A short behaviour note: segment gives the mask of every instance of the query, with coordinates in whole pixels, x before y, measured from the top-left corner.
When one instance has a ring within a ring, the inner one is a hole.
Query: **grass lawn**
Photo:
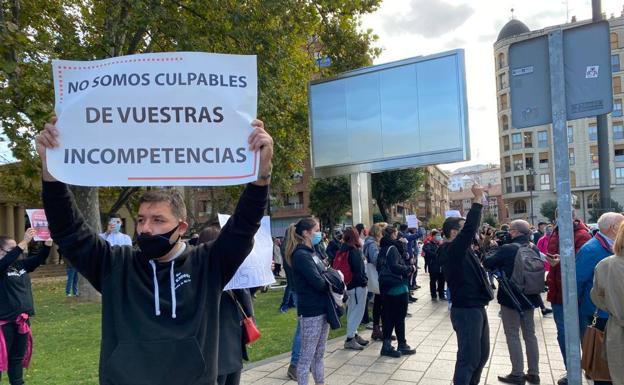
[[[101,334],[100,319],[100,305],[79,303],[73,298],[66,298],[64,294],[64,281],[34,281],[33,288],[36,310],[36,316],[31,319],[35,346],[31,366],[25,373],[25,382],[30,385],[89,385],[98,383],[98,375],[99,347]],[[256,361],[289,351],[296,324],[296,312],[292,308],[288,313],[280,314],[278,310],[284,290],[271,290],[265,294],[258,293],[258,298],[254,303],[255,313],[263,337],[249,348],[251,361]],[[343,316],[343,328],[331,332],[330,339],[345,334],[346,321]],[[9,381],[4,373],[3,383]]]

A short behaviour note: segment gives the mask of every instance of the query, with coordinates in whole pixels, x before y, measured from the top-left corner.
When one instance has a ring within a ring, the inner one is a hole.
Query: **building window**
[[[498,67],[499,69],[503,69],[505,66],[505,57],[504,53],[499,53],[498,58]]]
[[[530,169],[534,168],[533,161],[533,155],[527,154],[525,157],[525,167],[526,169]]]
[[[504,151],[509,151],[510,147],[509,136],[507,135],[505,136],[503,136],[503,147]]]
[[[527,211],[526,202],[523,200],[518,200],[516,201],[515,201],[513,206],[515,215],[516,214],[523,214],[527,213]]]
[[[504,94],[500,96],[500,110],[504,110],[508,109],[508,99],[507,94]]]
[[[590,209],[595,208],[599,208],[599,202],[598,193],[594,193],[590,195],[589,196],[587,200],[587,208]]]
[[[550,175],[548,174],[540,174],[540,189],[544,191],[550,190],[551,189],[550,182]]]
[[[613,125],[612,130],[613,128],[613,139],[615,140],[620,139],[624,139],[624,127],[622,124],[622,122],[614,122]]]
[[[512,149],[514,150],[521,149],[522,147],[522,138],[520,133],[515,133],[511,135],[512,143]]]
[[[568,125],[567,130],[568,143],[573,143],[574,136],[573,133],[573,127]]]
[[[569,148],[569,163],[570,165],[574,165],[575,163],[575,157],[574,148]]]
[[[624,146],[623,146],[619,145],[621,146],[616,146],[614,149],[614,161],[617,162],[624,162]]]
[[[505,192],[508,193],[512,193],[512,182],[511,177],[506,177],[505,180]]]
[[[617,167],[619,168],[615,168],[615,172],[616,184],[624,184],[624,167]]]
[[[549,166],[549,160],[547,151],[539,154],[539,167],[542,168],[548,168]]]
[[[498,78],[499,90],[503,90],[503,89],[507,88],[507,84],[505,80],[505,73],[502,73],[498,75]]]
[[[596,146],[590,146],[590,161],[593,163],[598,163],[599,159],[598,152],[598,147]]]
[[[527,148],[532,148],[532,133],[530,132],[525,132],[524,135],[524,147]]]
[[[610,41],[611,49],[613,50],[619,48],[618,36],[617,33],[612,32],[610,35]]]
[[[502,129],[504,130],[508,130],[509,128],[509,119],[507,115],[503,115],[501,119],[502,119]]]
[[[599,169],[592,169],[591,175],[592,181],[592,185],[598,185],[599,183]]]
[[[588,132],[589,140],[592,141],[596,141],[597,139],[597,126],[595,125],[590,125],[588,128]]]
[[[524,178],[523,176],[517,176],[514,178],[515,188],[514,192],[523,192],[525,191]]]
[[[548,146],[548,136],[547,131],[539,131],[537,135],[538,141],[538,147],[541,148],[547,148]]]
[[[523,160],[522,155],[514,155],[513,157],[514,171],[524,170],[523,169]]]
[[[510,157],[505,157],[504,160],[504,166],[505,172],[510,172],[511,170],[511,162]]]
[[[613,117],[621,117],[622,115],[622,103],[621,99],[615,99],[614,102],[612,114]]]
[[[619,54],[614,54],[610,56],[612,57],[611,58],[612,72],[616,72],[620,71],[620,59]]]
[[[571,188],[575,188],[576,186],[576,175],[574,171],[570,171],[570,182]]]
[[[618,94],[622,93],[621,79],[619,76],[615,76],[612,80],[613,84],[613,92],[614,94]]]

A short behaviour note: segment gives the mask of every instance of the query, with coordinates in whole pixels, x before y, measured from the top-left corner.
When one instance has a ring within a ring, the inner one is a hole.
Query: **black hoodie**
[[[43,182],[42,196],[50,230],[63,255],[102,295],[102,335],[100,359],[100,384],[113,385],[168,384],[185,385],[214,385],[217,375],[217,348],[219,337],[219,305],[223,287],[227,284],[250,251],[266,205],[268,188],[249,184],[241,196],[236,209],[216,240],[196,247],[188,246],[179,257],[168,263],[152,262],[137,249],[129,246],[111,246],[87,226],[66,185],[59,182]]]
[[[387,237],[383,237],[380,242],[381,247],[377,259],[377,268],[379,275],[379,279],[380,289],[383,294],[387,293],[390,289],[407,283],[407,279],[410,274],[414,272],[412,266],[408,266],[406,261],[403,257],[399,248],[402,242],[392,240]]]
[[[34,315],[34,310],[31,283],[28,273],[32,272],[46,260],[49,255],[50,247],[43,245],[36,254],[30,255],[25,259],[21,260],[17,260],[24,251],[18,246],[7,253],[0,261],[0,320],[14,321],[19,314],[26,313],[30,316]]]
[[[462,229],[453,241],[446,242],[439,248],[439,256],[451,295],[452,306],[458,308],[484,307],[494,298],[486,273],[472,248],[472,242],[480,224],[482,205],[473,203]]]

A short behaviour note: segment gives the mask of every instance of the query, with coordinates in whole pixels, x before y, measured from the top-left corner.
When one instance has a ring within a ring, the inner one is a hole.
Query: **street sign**
[[[566,104],[566,119],[571,120],[589,117],[612,112],[612,83],[610,59],[609,26],[607,21],[597,23],[587,24],[563,30],[564,71]],[[512,44],[509,49],[510,89],[512,116],[512,128],[522,128],[552,123],[548,37],[544,35]]]
[[[563,36],[563,45],[565,73],[566,103],[567,119],[571,120],[610,113],[613,106],[610,37],[609,25],[607,21],[585,25],[564,31]]]
[[[546,35],[540,37],[513,44],[509,49],[510,79],[512,119],[512,127],[521,128],[551,123],[550,76],[548,57],[548,40]]]

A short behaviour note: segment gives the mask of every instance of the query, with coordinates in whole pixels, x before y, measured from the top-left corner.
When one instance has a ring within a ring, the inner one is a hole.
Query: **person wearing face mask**
[[[23,259],[19,259],[27,249],[28,245],[35,235],[35,230],[31,228],[26,231],[22,241],[18,243],[12,238],[5,236],[0,236],[0,348],[5,350],[0,352],[0,373],[7,370],[9,379],[11,385],[23,385],[23,368],[28,368],[32,352],[32,337],[29,318],[34,315],[34,310],[31,283],[28,273],[32,272],[46,260],[51,249],[52,241],[46,241],[36,254]]]
[[[324,364],[323,360],[329,329],[327,318],[327,293],[329,289],[329,283],[321,275],[326,268],[320,257],[316,253],[313,247],[321,241],[322,237],[318,222],[312,218],[302,218],[295,224],[291,224],[287,232],[285,256],[286,263],[292,266],[294,279],[295,291],[297,295],[297,310],[300,333],[300,346],[296,372],[297,381],[299,385],[307,385],[310,370],[316,385],[324,385]]]
[[[90,229],[77,207],[72,194],[64,183],[58,181],[47,171],[46,150],[58,147],[59,133],[54,118],[37,137],[37,150],[42,161],[42,197],[51,232],[63,255],[102,295],[102,332],[99,379],[101,384],[118,384],[185,385],[216,384],[219,332],[219,305],[224,286],[230,281],[253,247],[254,237],[266,208],[274,143],[259,119],[251,122],[252,130],[249,140],[249,149],[259,155],[258,180],[246,186],[232,215],[215,241],[193,247],[180,240],[188,228],[186,209],[182,196],[174,189],[151,189],[140,198],[137,225],[137,249],[126,245],[113,247]]]
[[[346,283],[348,292],[347,313],[347,333],[344,348],[354,350],[361,350],[370,343],[357,334],[357,329],[364,314],[367,305],[368,283],[362,250],[361,240],[357,231],[353,228],[347,228],[343,235],[343,243],[340,250],[336,255],[334,262],[338,262],[339,256],[344,255],[347,260],[352,279]]]
[[[428,266],[428,269],[430,277],[430,290],[432,301],[442,300],[446,300],[445,291],[445,280],[441,264],[438,257],[438,253],[439,247],[442,243],[442,237],[437,230],[432,230],[432,239],[427,242],[423,247]]]
[[[479,384],[481,377],[481,373],[489,357],[490,345],[488,317],[485,308],[493,298],[493,293],[488,280],[487,275],[473,249],[472,244],[479,227],[483,208],[482,203],[487,203],[481,186],[474,184],[471,189],[474,197],[472,206],[465,219],[452,216],[446,219],[443,225],[443,234],[446,240],[440,247],[439,253],[452,300],[451,321],[457,336],[458,346],[457,358],[453,378],[454,385],[466,385]]]
[[[377,268],[379,275],[379,282],[383,305],[382,308],[383,344],[379,355],[397,358],[406,355],[412,355],[417,352],[407,344],[405,329],[405,319],[407,315],[409,290],[408,283],[409,276],[415,272],[416,266],[407,264],[398,247],[398,229],[393,226],[386,226],[383,231],[383,236],[380,242],[381,247],[377,259]],[[398,350],[392,346],[392,332],[396,332],[398,344]]]
[[[106,232],[99,234],[105,240],[112,246],[116,245],[121,246],[125,245],[132,246],[132,239],[128,235],[121,232],[122,221],[118,214],[112,214],[109,219],[108,226]]]

